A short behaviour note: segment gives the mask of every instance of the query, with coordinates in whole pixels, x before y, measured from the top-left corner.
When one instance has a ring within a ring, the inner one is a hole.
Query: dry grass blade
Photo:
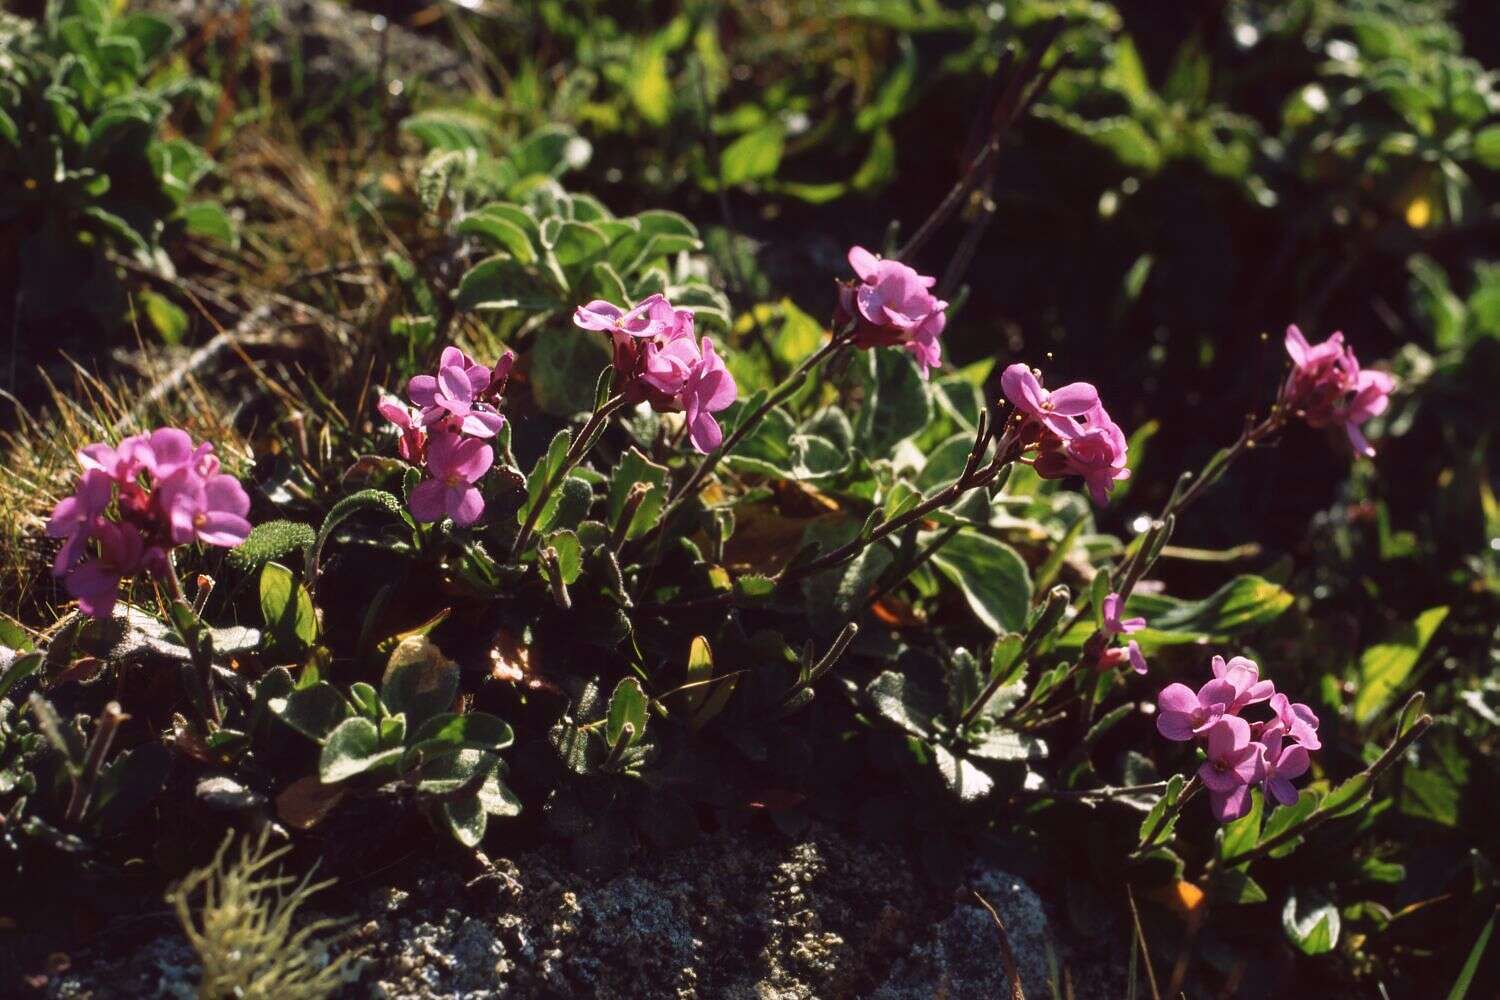
[[[1140,950],[1141,957],[1147,973],[1148,982],[1151,989],[1153,1000],[1161,1000],[1160,993],[1149,951],[1140,919],[1132,888],[1127,884],[1127,895],[1136,937]]]
[[[974,890],[973,895],[990,915],[997,928],[999,938],[1002,963],[1007,977],[1010,983],[1012,1000],[1026,1000],[1015,955],[1011,945],[1003,922],[995,908],[978,892]]]

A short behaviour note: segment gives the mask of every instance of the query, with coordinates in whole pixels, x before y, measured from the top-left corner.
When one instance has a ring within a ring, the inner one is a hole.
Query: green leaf
[[[591,264],[602,256],[610,243],[597,228],[586,223],[563,221],[556,229],[549,246],[559,264],[566,269]],[[549,233],[544,229],[544,244]]]
[[[460,678],[459,667],[425,636],[418,635],[404,638],[391,653],[382,679],[381,698],[389,712],[404,714],[411,729],[417,731],[432,717],[449,710],[457,695]]]
[[[514,741],[513,729],[499,718],[484,712],[471,712],[466,714],[444,713],[429,718],[415,733],[410,742],[414,749],[425,749],[429,753],[436,747],[444,746],[454,749],[473,749],[496,753],[510,746]],[[434,747],[423,747],[430,743]]]
[[[428,154],[418,172],[416,187],[419,199],[426,211],[433,216],[439,213],[443,202],[458,178],[462,177],[477,160],[474,150],[460,150],[435,150]]]
[[[1472,947],[1448,995],[1446,1000],[1466,1000],[1477,973],[1500,912],[1492,912]]]
[[[659,44],[644,44],[636,47],[626,79],[628,93],[634,107],[646,121],[655,126],[665,125],[669,119],[673,97],[673,88],[667,72],[666,54]]]
[[[1264,902],[1269,898],[1262,887],[1246,873],[1236,870],[1218,871],[1209,883],[1208,892],[1213,901],[1235,905],[1247,905]]]
[[[487,826],[488,813],[477,791],[475,794],[441,802],[438,808],[445,827],[458,843],[467,848],[476,848],[483,839]]]
[[[905,108],[917,75],[917,59],[916,48],[909,35],[900,35],[899,40],[900,60],[890,71],[882,82],[874,97],[857,112],[854,125],[860,132],[868,132],[897,118]]]
[[[1454,729],[1444,722],[1433,728],[1425,742],[1422,766],[1408,766],[1401,769],[1400,811],[1403,815],[1431,821],[1449,827],[1455,827],[1459,824],[1463,789],[1469,782],[1469,761],[1454,739]]]
[[[560,475],[572,442],[572,432],[565,428],[557,433],[550,442],[547,452],[540,458],[527,478],[527,499],[517,512],[517,523],[524,525],[534,509],[544,501],[543,492]],[[560,498],[560,490],[554,489],[545,499],[545,507],[534,522],[537,531],[544,531],[549,525]]]
[[[560,125],[547,125],[533,132],[509,153],[509,158],[520,176],[539,175],[559,177],[571,169],[578,169],[587,164],[592,152],[590,144],[570,128]]]
[[[920,376],[915,365],[905,352],[891,350],[865,351],[862,360],[856,362],[867,395],[856,418],[856,437],[865,443],[865,454],[882,455],[889,454],[897,443],[925,429],[932,420],[932,408],[927,384]]]
[[[665,485],[668,472],[667,467],[652,462],[636,448],[632,447],[618,460],[612,474],[607,500],[607,523],[613,528],[618,527],[631,487],[640,482],[651,487],[637,508],[626,535],[626,539],[635,538],[649,530],[657,523],[667,497]]]
[[[473,150],[487,154],[490,146],[490,127],[488,122],[479,115],[451,109],[434,109],[412,115],[403,120],[400,129],[411,134],[430,149],[451,150]]]
[[[259,596],[261,609],[268,633],[276,644],[284,648],[300,649],[309,647],[316,641],[318,629],[316,615],[311,596],[287,567],[275,562],[267,562],[262,569],[259,581]]]
[[[0,679],[0,698],[4,697],[14,685],[34,673],[45,661],[45,656],[39,652],[29,652],[17,654],[13,651],[0,651]]]
[[[1356,695],[1353,710],[1354,719],[1363,725],[1381,711],[1410,675],[1430,641],[1449,613],[1447,606],[1438,606],[1422,612],[1414,622],[1401,627],[1383,641],[1366,649],[1360,659],[1360,689]]]
[[[263,564],[306,549],[316,539],[316,532],[308,525],[287,520],[274,520],[255,525],[243,543],[229,551],[229,561],[240,569],[253,569]]]
[[[967,748],[965,752],[971,756],[985,760],[1003,762],[1043,759],[1048,755],[1047,744],[1040,739],[1012,730],[996,727],[985,734],[979,742]]]
[[[735,186],[774,176],[779,168],[784,146],[784,127],[778,122],[772,122],[761,126],[741,136],[722,151],[720,170],[721,181],[726,186]]]
[[[1316,893],[1305,891],[1301,892],[1293,891],[1288,897],[1282,911],[1282,925],[1288,937],[1303,953],[1311,956],[1328,953],[1333,950],[1339,937],[1341,921],[1338,909],[1326,898]]]
[[[1258,843],[1266,843],[1281,835],[1286,831],[1298,826],[1316,810],[1321,800],[1317,792],[1303,789],[1300,793],[1297,802],[1290,806],[1281,806],[1271,811],[1265,821]],[[1300,842],[1300,837],[1295,837],[1270,852],[1273,857],[1283,856],[1283,852],[1287,853]]]
[[[559,417],[568,417],[591,410],[594,400],[594,390],[598,377],[611,362],[611,353],[607,338],[571,327],[557,328],[549,326],[538,331],[529,356],[533,394],[539,407],[548,414]]]
[[[460,234],[476,236],[505,251],[521,264],[531,264],[537,260],[537,251],[527,230],[516,222],[512,213],[513,206],[487,205],[468,215],[459,222],[456,228]]]
[[[982,798],[993,789],[994,781],[992,777],[964,757],[957,756],[941,745],[932,745],[932,751],[937,768],[949,790],[962,801],[969,802]]]
[[[1251,791],[1252,799],[1252,807],[1246,815],[1227,824],[1223,829],[1218,852],[1220,859],[1229,858],[1253,849],[1259,841],[1264,811],[1264,800],[1258,788]]]
[[[189,321],[187,313],[169,299],[148,289],[137,292],[137,297],[147,318],[164,343],[174,346],[180,344],[188,331]]]
[[[477,797],[485,812],[492,816],[509,818],[520,815],[523,807],[520,799],[505,784],[498,771],[489,775],[481,786]]]
[[[1500,124],[1493,124],[1480,129],[1475,135],[1473,142],[1473,153],[1476,160],[1484,167],[1491,170],[1500,170]]]
[[[606,719],[605,740],[612,747],[618,743],[627,724],[634,728],[629,741],[632,745],[640,741],[645,731],[649,701],[637,679],[628,676],[617,685],[610,699]]]
[[[232,249],[239,248],[238,228],[227,210],[218,202],[200,201],[186,204],[178,210],[177,217],[182,221],[185,231],[190,235],[218,242]]]
[[[407,775],[408,780],[415,779],[417,794],[425,796],[459,797],[479,791],[487,777],[499,767],[500,759],[494,754],[470,748],[437,756],[422,763],[415,772]]]
[[[883,718],[913,735],[926,737],[933,732],[935,718],[941,709],[941,704],[936,696],[909,679],[906,675],[893,671],[884,671],[866,686],[864,693],[874,710]]]
[[[378,729],[374,723],[362,717],[353,717],[339,724],[326,739],[319,760],[319,778],[325,784],[333,784],[365,774],[395,761],[403,751],[399,749],[381,750]]]
[[[486,258],[467,271],[460,279],[454,302],[461,310],[522,310],[529,312],[544,312],[560,308],[564,305],[551,288],[508,252]]]
[[[543,544],[550,547],[557,553],[559,570],[563,583],[570,586],[578,581],[582,571],[582,546],[576,533],[571,530],[560,530],[549,533],[546,537]]]
[[[895,557],[886,544],[870,544],[847,562],[816,574],[802,582],[802,591],[812,612],[817,616],[844,618],[856,614],[863,609],[878,578],[890,565]],[[818,543],[824,552],[829,552],[851,540],[858,527],[851,522],[836,523],[814,522],[804,534],[804,543]]]
[[[1010,546],[970,529],[964,529],[947,542],[932,558],[933,565],[960,589],[977,618],[993,632],[1020,631],[1025,627],[1032,589],[1029,571],[1024,561]]]
[[[1155,833],[1154,843],[1161,844],[1169,842],[1176,823],[1176,817],[1157,828],[1168,809],[1175,805],[1186,783],[1186,778],[1180,774],[1176,774],[1169,778],[1165,792],[1157,800],[1150,811],[1142,820],[1138,830],[1138,839],[1140,846],[1144,847],[1148,837]]]
[[[1226,635],[1275,620],[1290,607],[1294,599],[1292,594],[1280,586],[1255,575],[1240,575],[1226,583],[1208,597],[1199,601],[1169,601],[1163,610],[1144,610],[1151,628],[1158,631],[1183,632],[1211,635]],[[1137,605],[1132,597],[1131,608]]]
[[[320,682],[311,686],[293,690],[284,695],[269,697],[267,707],[272,714],[291,727],[316,742],[322,744],[337,727],[352,715],[348,703],[330,683]]]
[[[308,553],[307,562],[308,579],[316,585],[318,566],[322,549],[338,525],[361,510],[382,509],[400,518],[408,524],[412,522],[401,501],[395,495],[383,490],[368,489],[347,496],[336,503],[327,514]]]

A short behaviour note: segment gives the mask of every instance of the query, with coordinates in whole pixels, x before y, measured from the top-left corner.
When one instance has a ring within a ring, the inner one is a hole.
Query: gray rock
[[[976,891],[1000,913],[1030,1000],[1051,998],[1050,968],[1065,967],[1077,1000],[1124,996],[1124,929],[1079,941],[1023,881],[992,867],[974,867],[959,885],[934,886],[911,858],[888,846],[855,842],[816,825],[799,842],[751,832],[711,837],[678,852],[646,854],[614,876],[578,873],[560,849],[544,849],[497,862],[493,870],[468,884],[434,861],[409,874],[400,890],[382,886],[342,900],[354,917],[339,946],[357,953],[359,976],[346,995],[404,1000],[447,998],[724,998],[728,1000],[832,1000],[860,997],[901,1000],[1010,997],[994,920],[973,896]],[[157,996],[175,994],[190,977],[192,958],[175,934],[144,953],[74,957],[73,969],[50,985],[50,995],[70,997]]]

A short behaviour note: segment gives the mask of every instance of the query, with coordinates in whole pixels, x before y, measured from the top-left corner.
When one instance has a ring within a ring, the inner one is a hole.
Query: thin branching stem
[[[510,560],[515,561],[525,550],[531,539],[535,526],[551,495],[571,471],[585,456],[594,443],[608,418],[625,404],[625,397],[620,393],[607,400],[595,410],[571,444],[560,466],[545,481],[536,501],[529,510],[526,518],[510,549]]]
[[[1252,847],[1217,862],[1228,869],[1257,859],[1285,844],[1305,835],[1324,823],[1340,814],[1347,803],[1341,803],[1339,810],[1328,809],[1322,804],[1305,818]],[[1376,781],[1433,723],[1432,716],[1424,714],[1414,721],[1408,729],[1397,737],[1380,757],[1362,772],[1349,780],[1363,782],[1367,791]]]
[[[660,523],[665,524],[668,517],[716,467],[719,461],[728,454],[755,429],[768,413],[800,388],[804,378],[815,368],[852,343],[852,338],[847,332],[839,331],[834,334],[828,343],[807,358],[753,411],[738,423],[735,429],[714,452],[705,456],[688,479],[673,491],[662,514]]]

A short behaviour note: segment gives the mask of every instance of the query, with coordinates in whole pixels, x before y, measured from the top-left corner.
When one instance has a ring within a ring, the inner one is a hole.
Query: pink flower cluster
[[[690,441],[699,453],[709,453],[721,445],[724,433],[713,414],[735,402],[738,387],[709,338],[696,339],[692,309],[675,309],[664,295],[654,294],[627,311],[605,300],[595,300],[575,309],[574,324],[586,330],[605,332],[611,336],[617,382],[628,403],[648,402],[658,412],[684,412]]]
[[[1124,608],[1124,601],[1120,594],[1112,592],[1105,597],[1101,611],[1104,624],[1103,629],[1104,636],[1108,639],[1141,631],[1147,627],[1147,619],[1139,616],[1126,619],[1120,618]],[[1147,663],[1136,640],[1128,640],[1125,647],[1109,646],[1100,654],[1099,669],[1111,669],[1129,663],[1136,674],[1147,673]]]
[[[1002,392],[1024,418],[1019,437],[1023,450],[1034,448],[1038,451],[1031,465],[1042,478],[1058,479],[1074,475],[1082,477],[1094,501],[1102,506],[1107,503],[1115,482],[1130,478],[1130,470],[1126,467],[1127,445],[1124,433],[1103,408],[1094,385],[1078,381],[1051,391],[1044,389],[1035,372],[1018,362],[1007,367],[1001,377]]]
[[[1295,805],[1299,793],[1291,781],[1309,770],[1308,751],[1319,749],[1318,718],[1311,708],[1275,691],[1272,681],[1260,679],[1258,665],[1246,657],[1212,657],[1213,678],[1196,692],[1182,683],[1172,683],[1159,692],[1156,726],[1160,734],[1173,741],[1200,740],[1207,756],[1196,774],[1208,791],[1214,816],[1224,823],[1240,817],[1250,809],[1250,788],[1260,785],[1267,800],[1286,805]],[[1239,716],[1243,708],[1266,701],[1273,717],[1252,724]]]
[[[98,618],[110,617],[123,580],[143,571],[165,577],[171,572],[170,552],[173,547],[194,542],[223,547],[237,547],[250,533],[248,497],[235,477],[222,473],[211,443],[196,444],[184,430],[168,427],[122,440],[118,445],[91,444],[76,454],[84,470],[73,494],[56,504],[46,528],[47,536],[64,541],[52,568],[85,613]]]
[[[473,525],[484,512],[484,500],[476,485],[493,464],[493,449],[483,440],[494,437],[505,423],[497,407],[515,361],[514,352],[506,351],[492,368],[476,363],[456,346],[443,349],[436,374],[413,376],[406,387],[413,407],[392,396],[382,397],[377,408],[401,433],[398,452],[404,460],[423,468],[426,476],[411,493],[410,504],[413,517],[420,522],[435,522],[448,515],[459,526]]]
[[[1394,378],[1386,372],[1361,368],[1353,350],[1345,345],[1342,333],[1335,332],[1324,342],[1314,345],[1309,343],[1297,326],[1291,324],[1286,331],[1285,346],[1294,366],[1281,390],[1281,403],[1303,417],[1310,426],[1320,428],[1342,425],[1356,453],[1371,458],[1375,453],[1359,426],[1386,409],[1395,384]]]
[[[836,327],[854,322],[853,342],[859,347],[902,346],[915,358],[924,379],[928,377],[929,369],[941,366],[941,345],[939,339],[945,327],[947,302],[937,299],[929,291],[937,279],[919,274],[912,268],[898,261],[883,259],[856,245],[848,251],[848,260],[857,277],[858,282],[840,282],[834,318]]]

